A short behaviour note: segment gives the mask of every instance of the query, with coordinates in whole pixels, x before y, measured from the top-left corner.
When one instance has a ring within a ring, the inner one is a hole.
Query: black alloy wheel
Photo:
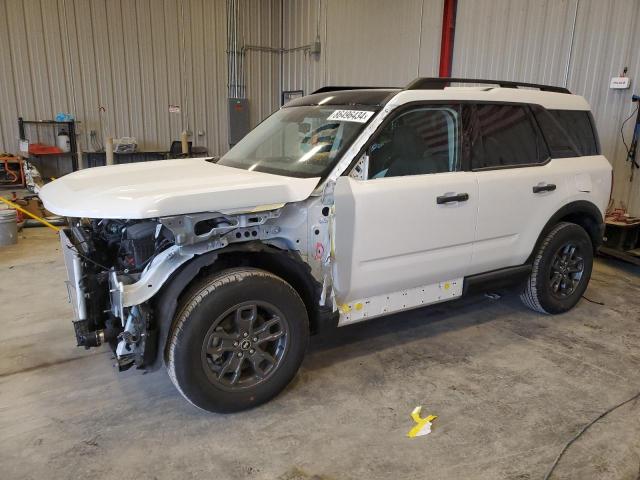
[[[541,238],[534,254],[530,275],[525,284],[521,297],[524,304],[533,310],[541,313],[554,314],[566,312],[576,305],[587,288],[592,271],[594,250],[591,238],[585,229],[580,225],[568,222],[560,222]]]
[[[304,357],[309,338],[309,322],[307,309],[296,289],[283,279],[267,271],[250,267],[238,267],[221,271],[199,279],[182,296],[168,340],[165,355],[169,376],[181,394],[195,406],[213,412],[234,412],[254,407],[267,401],[282,391],[294,377]]]
[[[288,326],[282,321],[283,315],[274,305],[266,302],[245,302],[227,310],[215,320],[205,337],[202,349],[202,362],[205,373],[211,382],[226,390],[234,390],[252,387],[267,380],[280,364],[288,346]]]
[[[567,242],[556,252],[553,258],[550,270],[549,279],[549,285],[552,294],[560,298],[564,298],[573,294],[580,282],[585,268],[583,256],[581,254],[579,246],[572,242]]]

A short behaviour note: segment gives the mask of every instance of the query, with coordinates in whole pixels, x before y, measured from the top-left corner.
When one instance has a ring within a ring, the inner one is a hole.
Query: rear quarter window
[[[566,158],[581,156],[581,150],[555,116],[550,112],[544,108],[533,104],[531,107],[537,122],[544,136],[550,151],[551,158]]]
[[[577,148],[580,155],[584,156],[591,155],[599,155],[600,151],[591,115],[588,111],[580,110],[548,110],[549,113],[563,129],[565,133]]]

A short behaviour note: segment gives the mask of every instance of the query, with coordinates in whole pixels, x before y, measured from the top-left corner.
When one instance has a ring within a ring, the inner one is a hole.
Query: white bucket
[[[17,243],[17,218],[16,211],[12,209],[4,209],[0,211],[0,246],[12,245]]]

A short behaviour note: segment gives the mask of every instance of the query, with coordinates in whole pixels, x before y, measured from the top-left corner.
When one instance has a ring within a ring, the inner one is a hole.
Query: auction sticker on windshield
[[[329,116],[327,120],[348,121],[352,122],[365,123],[376,112],[368,111],[346,110],[336,110]]]

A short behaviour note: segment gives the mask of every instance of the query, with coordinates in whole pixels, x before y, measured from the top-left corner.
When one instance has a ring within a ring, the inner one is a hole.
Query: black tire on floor
[[[580,299],[587,287],[591,275],[593,263],[593,247],[590,237],[582,227],[576,224],[565,222],[560,222],[548,233],[539,246],[534,259],[532,270],[520,298],[526,306],[540,313],[553,314],[565,312],[574,307]],[[569,254],[574,246],[574,257],[582,260],[575,265],[583,267],[578,280],[562,281],[557,285],[557,280],[565,275],[575,276],[575,267],[568,267],[567,264],[574,264],[573,260],[568,262],[560,258],[566,258],[565,252]],[[554,289],[562,290],[564,285],[570,285],[564,295]]]
[[[262,404],[280,393],[294,377],[304,357],[309,337],[309,323],[305,305],[294,288],[282,279],[268,272],[253,268],[234,268],[210,276],[193,286],[179,307],[168,343],[167,370],[172,381],[183,396],[194,405],[207,411],[224,413],[240,411]]]

